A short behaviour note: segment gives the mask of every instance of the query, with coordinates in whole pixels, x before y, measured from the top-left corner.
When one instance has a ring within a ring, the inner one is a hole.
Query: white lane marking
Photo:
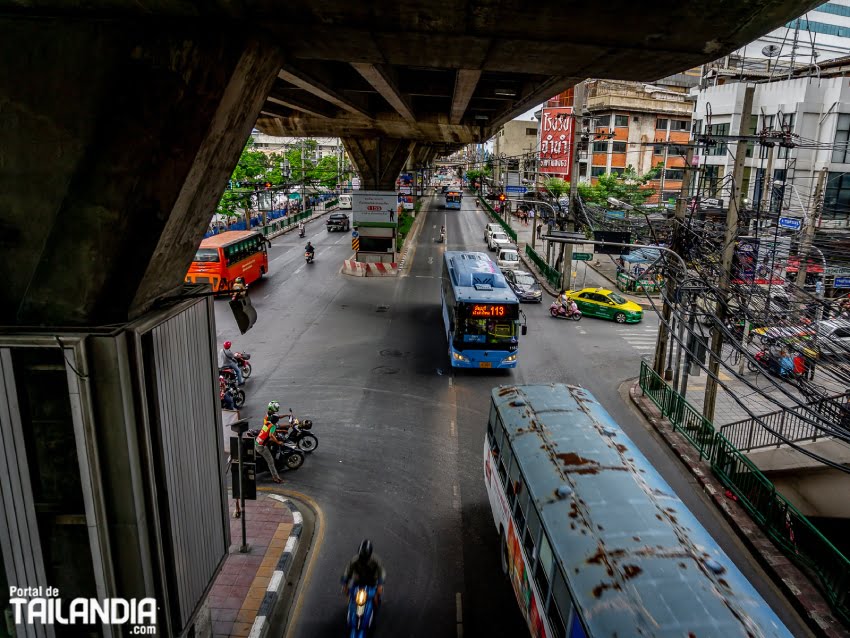
[[[456,425],[454,420],[450,420],[450,431],[451,435],[453,438],[457,436]],[[451,381],[451,376],[449,379],[450,383]]]
[[[297,274],[298,273],[304,269],[305,265],[301,265],[298,269],[295,270],[293,274]]]
[[[461,511],[461,507],[460,490],[459,486],[456,482],[453,486],[453,506],[456,511]]]
[[[448,380],[449,389],[453,387],[453,378],[450,376]]]

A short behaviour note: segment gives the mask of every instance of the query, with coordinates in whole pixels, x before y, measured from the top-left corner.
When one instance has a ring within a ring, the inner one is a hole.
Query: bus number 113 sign
[[[490,318],[503,318],[508,316],[508,312],[506,306],[503,304],[472,304],[471,315],[473,317]]]

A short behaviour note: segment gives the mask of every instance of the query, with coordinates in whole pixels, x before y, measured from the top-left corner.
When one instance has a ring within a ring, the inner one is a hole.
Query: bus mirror
[[[522,325],[521,328],[521,333],[523,336],[527,334],[527,325]]]
[[[231,299],[229,303],[238,327],[243,336],[254,325],[257,319],[257,313],[253,306],[247,293],[245,293],[236,298]]]

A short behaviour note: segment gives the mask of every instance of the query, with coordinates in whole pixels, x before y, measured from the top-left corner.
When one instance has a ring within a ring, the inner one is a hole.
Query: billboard
[[[569,106],[559,108],[544,108],[541,116],[540,131],[540,156],[539,173],[557,176],[569,181],[572,167],[572,152],[574,118],[572,116],[573,109]]]
[[[354,226],[373,227],[397,227],[397,209],[399,205],[399,201],[397,193],[393,191],[367,191],[360,190],[352,192],[352,210]]]

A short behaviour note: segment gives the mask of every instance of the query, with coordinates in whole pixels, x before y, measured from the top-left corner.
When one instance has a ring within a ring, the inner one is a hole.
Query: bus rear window
[[[219,262],[219,253],[218,249],[210,248],[200,248],[196,253],[194,260],[196,262]]]

